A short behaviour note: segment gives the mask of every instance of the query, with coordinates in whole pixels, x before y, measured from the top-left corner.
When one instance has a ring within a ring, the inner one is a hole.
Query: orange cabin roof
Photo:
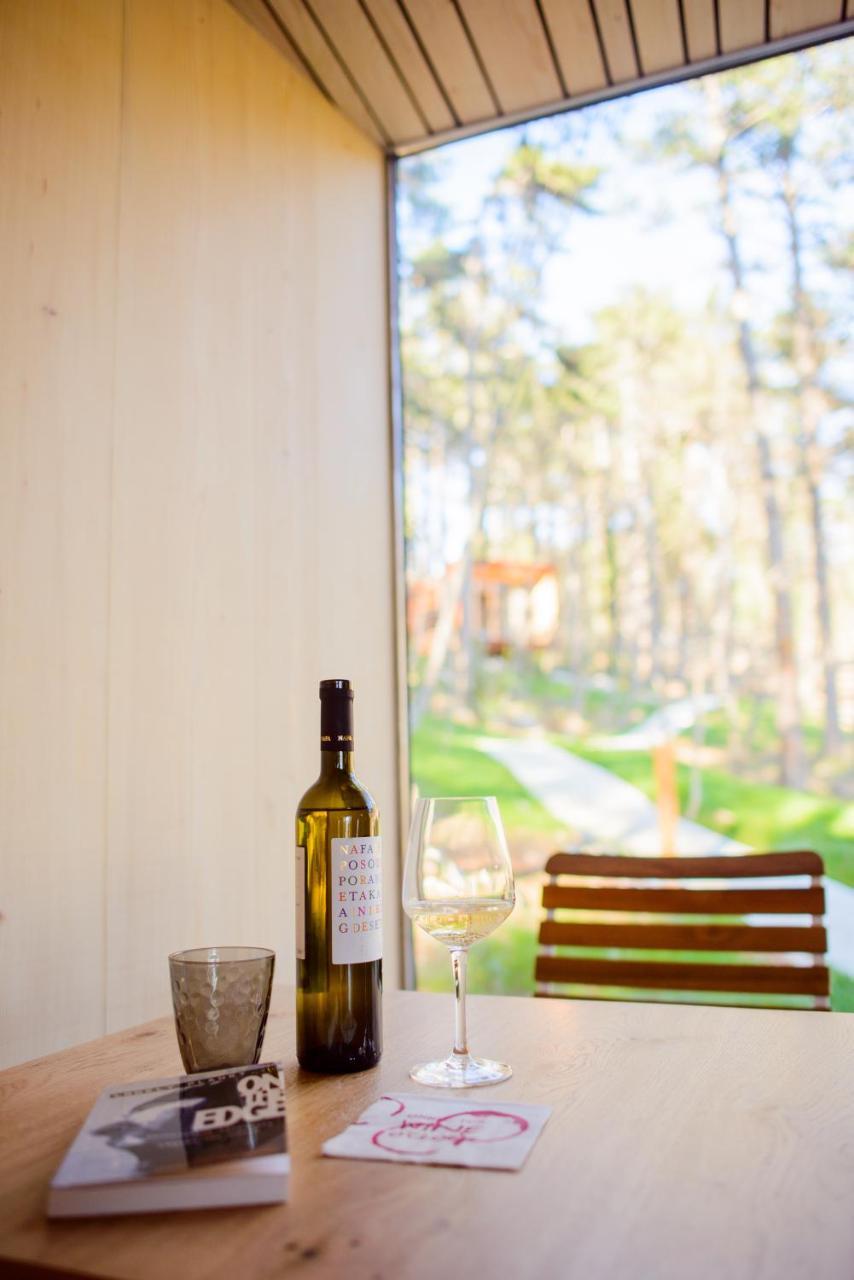
[[[475,563],[473,567],[473,581],[478,584],[494,583],[511,587],[532,587],[542,579],[555,576],[555,567],[547,563],[524,563],[508,561],[485,561]]]

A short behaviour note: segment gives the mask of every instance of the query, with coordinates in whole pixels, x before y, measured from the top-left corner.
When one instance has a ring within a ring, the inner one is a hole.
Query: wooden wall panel
[[[103,1026],[107,629],[117,196],[122,9],[111,0],[5,0],[0,9],[0,560],[0,1065],[96,1035]]]
[[[281,21],[277,19],[264,0],[229,0],[233,7],[270,42],[277,51],[294,67],[303,74],[310,74],[305,62],[290,37],[286,34]],[[329,96],[324,86],[324,92]]]
[[[223,10],[203,0],[134,0],[129,4],[123,149],[111,614],[108,996],[108,1029],[164,1007],[166,955],[171,948],[249,937],[257,882],[253,777],[255,696],[253,565],[256,530],[253,484],[254,428],[247,369],[251,356],[253,257],[267,253],[254,218],[243,221],[242,210],[264,205],[265,194],[246,194],[256,176],[238,134],[247,124],[247,90],[238,56],[221,56]],[[279,876],[269,889],[283,897],[284,883]]]
[[[342,673],[355,679],[362,718],[373,708],[379,740],[365,775],[389,803],[391,685],[371,656],[391,643],[385,383],[382,161],[338,114],[308,96],[234,14],[217,0],[133,0],[128,44],[122,226],[112,611],[113,645],[111,713],[114,777],[110,801],[110,909],[108,1019],[111,1029],[163,1007],[165,954],[173,947],[239,938],[277,947],[282,979],[292,976],[292,822],[296,801],[316,771],[318,677]],[[355,535],[362,543],[361,573],[349,565]],[[175,302],[163,311],[167,279]],[[153,239],[152,219],[165,230]]]
[[[4,248],[0,319],[5,354],[0,392],[0,824],[3,870],[0,935],[4,1062],[16,1060],[168,1010],[167,952],[185,945],[253,941],[276,947],[282,981],[293,975],[293,815],[299,796],[318,770],[318,678],[346,674],[356,683],[359,768],[382,807],[387,853],[387,982],[398,982],[396,788],[384,246],[385,195],[383,155],[222,0],[59,0],[47,7],[3,0],[0,4],[0,132],[4,173],[0,204]]]
[[[385,853],[386,947],[390,960],[383,974],[394,986],[396,941],[390,935],[398,929],[400,886],[395,868],[398,860],[396,788],[389,782],[398,762],[395,737],[391,725],[394,713],[391,645],[394,640],[391,488],[390,454],[377,447],[377,424],[388,416],[383,387],[377,384],[381,372],[385,375],[384,350],[378,351],[375,334],[386,326],[384,196],[382,177],[378,173],[372,190],[367,186],[363,156],[339,140],[332,161],[317,170],[315,208],[318,238],[325,251],[316,256],[309,289],[316,302],[312,381],[315,392],[316,455],[324,464],[315,470],[309,520],[303,519],[304,543],[310,550],[306,568],[305,595],[310,649],[303,660],[317,678],[306,688],[310,702],[307,749],[312,760],[316,759],[319,708],[316,683],[320,677],[339,674],[355,679],[355,746],[358,772],[380,805]],[[359,254],[353,253],[354,216],[358,225]]]

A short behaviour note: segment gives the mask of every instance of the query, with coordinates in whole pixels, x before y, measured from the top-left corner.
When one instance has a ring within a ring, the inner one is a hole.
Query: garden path
[[[581,847],[644,854],[655,854],[661,851],[657,807],[643,792],[602,767],[582,759],[545,740],[525,738],[479,738],[478,747],[506,767],[554,817],[574,832]],[[835,968],[854,977],[854,889],[828,878],[826,883],[830,964]],[[691,820],[682,817],[677,822],[676,840],[679,853],[691,855],[736,853],[747,847]]]

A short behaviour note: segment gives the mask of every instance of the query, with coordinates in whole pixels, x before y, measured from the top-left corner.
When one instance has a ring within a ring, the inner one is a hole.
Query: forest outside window
[[[854,1008],[854,601],[851,446],[853,431],[850,334],[854,217],[850,170],[854,42],[845,40],[448,146],[398,163],[409,706],[412,786],[425,794],[496,793],[502,807],[520,889],[518,910],[500,932],[471,953],[473,990],[531,991],[542,865],[556,847],[635,852],[814,848],[826,859],[832,904],[848,909],[852,931],[831,931],[835,1008]],[[428,939],[416,940],[418,985],[445,986],[446,959]]]

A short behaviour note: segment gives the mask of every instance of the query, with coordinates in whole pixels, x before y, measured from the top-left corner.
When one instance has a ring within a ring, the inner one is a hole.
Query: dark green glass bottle
[[[353,773],[352,690],[348,680],[323,680],[320,685],[321,715],[321,774],[301,799],[296,819],[297,1049],[300,1065],[309,1070],[328,1073],[354,1072],[375,1066],[382,1052],[381,996],[382,992],[382,882],[379,814],[374,801]]]

